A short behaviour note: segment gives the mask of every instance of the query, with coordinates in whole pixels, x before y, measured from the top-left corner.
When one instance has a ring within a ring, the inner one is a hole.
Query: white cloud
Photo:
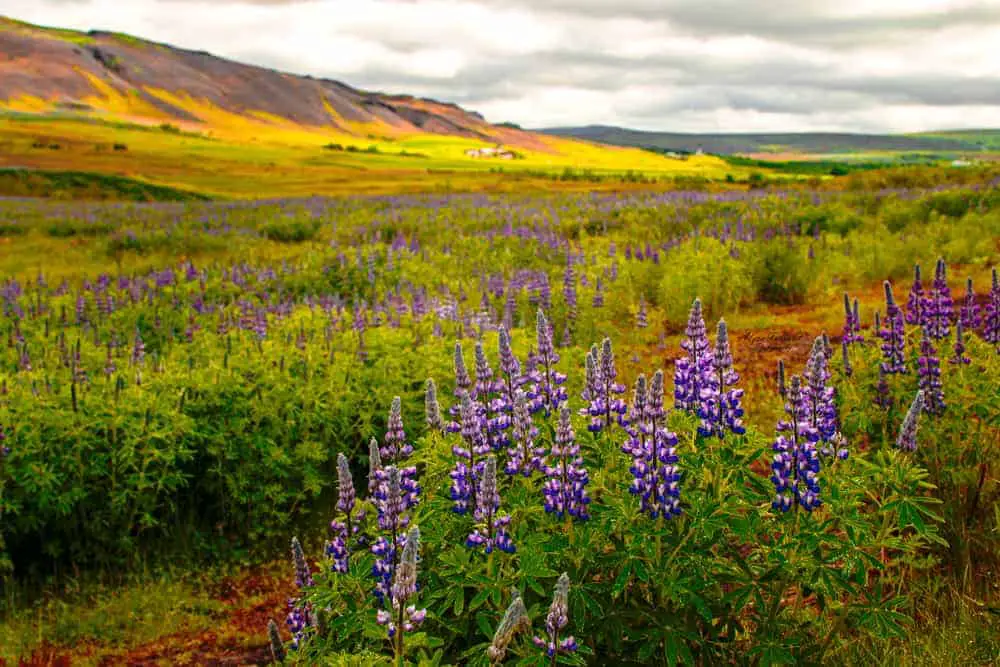
[[[456,100],[495,121],[510,120],[526,126],[608,124],[677,131],[826,130],[909,131],[939,127],[993,126],[1000,112],[1000,70],[1000,53],[993,44],[1000,29],[1000,5],[988,0],[620,0],[304,0],[5,0],[3,11],[20,20],[81,29],[109,29],[289,71],[339,79],[356,86]]]

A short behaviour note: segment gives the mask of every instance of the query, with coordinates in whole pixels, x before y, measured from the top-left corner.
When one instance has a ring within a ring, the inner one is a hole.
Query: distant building
[[[466,156],[476,158],[515,159],[515,153],[502,145],[498,144],[497,146],[472,149],[465,150]]]

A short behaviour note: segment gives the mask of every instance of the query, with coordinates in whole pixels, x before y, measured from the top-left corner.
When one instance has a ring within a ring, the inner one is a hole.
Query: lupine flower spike
[[[437,390],[436,385],[433,379],[428,378],[425,387],[425,417],[428,428],[432,431],[439,432],[444,429],[444,425],[437,396]]]
[[[701,390],[701,404],[699,412],[702,421],[699,427],[699,435],[724,438],[727,432],[738,435],[746,432],[742,420],[744,412],[741,402],[744,390],[734,387],[740,378],[733,367],[733,360],[729,342],[728,329],[724,320],[720,319],[717,329],[716,347],[711,358],[712,366],[711,382]]]
[[[537,636],[533,637],[534,644],[545,651],[546,655],[554,660],[558,654],[575,652],[578,646],[574,636],[561,637],[562,632],[568,624],[568,603],[569,579],[567,574],[563,573],[559,578],[555,586],[553,599],[545,621],[546,634],[544,638]]]
[[[898,436],[896,442],[896,447],[905,451],[916,451],[918,446],[917,439],[917,434],[920,414],[924,409],[924,394],[922,390],[918,391],[904,419]]]
[[[713,381],[712,356],[702,312],[702,305],[700,299],[695,299],[691,308],[685,333],[686,337],[680,344],[685,354],[675,363],[675,408],[697,414],[700,409],[702,390],[710,386]]]
[[[327,543],[326,552],[331,561],[331,568],[333,572],[346,573],[349,567],[349,557],[350,553],[348,543],[350,538],[358,528],[354,523],[353,511],[356,503],[356,497],[348,461],[344,454],[339,453],[337,459],[338,485],[338,495],[337,510],[343,513],[345,517],[344,521],[336,520],[331,522],[330,529],[333,534],[333,539]]]
[[[560,410],[560,415],[549,463],[545,471],[548,478],[543,487],[545,511],[552,513],[561,518],[567,515],[579,520],[589,519],[588,507],[590,500],[586,488],[589,481],[589,475],[579,455],[579,447],[575,442],[575,434],[572,428],[569,408],[563,405]]]
[[[924,326],[923,331],[923,336],[920,347],[920,355],[918,359],[918,387],[923,393],[923,403],[924,411],[931,414],[941,414],[945,408],[940,368],[940,361],[937,355],[937,351],[932,342],[929,326]]]
[[[287,603],[288,611],[286,618],[286,624],[292,636],[291,647],[297,649],[306,636],[316,625],[314,614],[310,603],[301,601],[300,598],[290,598]],[[292,558],[295,571],[295,582],[297,587],[301,589],[312,587],[314,583],[310,570],[300,543],[297,537],[293,537],[291,544]]]
[[[914,278],[906,305],[905,322],[914,325],[923,325],[925,322],[925,315],[927,300],[923,287],[920,265],[916,264],[914,267]]]
[[[983,326],[983,337],[985,341],[997,346],[1000,352],[1000,279],[998,279],[998,271],[995,267],[992,271],[992,285],[985,311]]]
[[[681,513],[680,502],[678,459],[676,452],[677,436],[666,429],[662,371],[657,371],[647,390],[645,376],[638,377],[635,388],[635,398],[627,430],[630,436],[621,449],[633,459],[630,471],[633,476],[630,492],[640,498],[640,510],[654,520],[660,517],[668,519]]]
[[[810,512],[821,504],[818,477],[820,470],[820,462],[815,445],[820,436],[809,420],[809,408],[799,376],[792,376],[789,384],[785,409],[789,419],[778,422],[778,434],[773,445],[772,474],[771,480],[775,486],[776,496],[771,506],[778,511],[787,512],[797,505]]]
[[[466,544],[470,547],[483,547],[485,553],[490,554],[495,548],[508,553],[514,553],[516,549],[507,529],[511,520],[510,516],[499,512],[500,504],[500,497],[497,484],[497,466],[495,456],[491,455],[485,459],[479,488],[476,497],[476,506],[474,516],[477,525],[474,531],[467,537]]]
[[[946,265],[943,259],[939,259],[936,266],[935,277],[928,296],[924,322],[931,338],[938,340],[949,336],[953,312],[953,302],[951,293],[946,281]]]
[[[894,299],[891,284],[885,280],[884,285],[886,304],[886,317],[879,335],[883,342],[881,347],[883,356],[882,368],[886,374],[902,374],[907,372],[905,361],[905,336],[903,316]]]
[[[415,605],[407,604],[417,591],[418,560],[420,533],[418,527],[413,526],[406,535],[401,558],[392,581],[389,598],[390,604],[388,608],[379,610],[376,617],[377,623],[386,627],[388,636],[393,645],[394,652],[398,662],[405,653],[405,634],[413,631],[426,619],[426,609],[417,610]]]
[[[500,663],[505,659],[508,648],[516,635],[530,629],[531,625],[523,600],[515,590],[514,596],[494,634],[493,640],[487,650],[487,655],[491,663]]]
[[[971,363],[971,359],[965,354],[966,348],[964,336],[965,328],[961,319],[956,323],[955,332],[955,341],[953,345],[954,356],[948,362],[958,365],[965,365]]]
[[[960,309],[958,322],[969,332],[974,332],[979,328],[982,322],[977,301],[972,278],[968,277],[966,285],[966,293]]]
[[[277,624],[273,619],[269,619],[268,624],[268,635],[271,654],[274,661],[279,664],[283,663],[285,659],[285,652]]]

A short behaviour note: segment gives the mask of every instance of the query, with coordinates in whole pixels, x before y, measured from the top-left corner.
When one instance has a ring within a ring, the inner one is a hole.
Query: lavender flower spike
[[[560,653],[571,653],[576,651],[578,646],[574,637],[570,636],[560,639],[561,632],[568,624],[568,603],[569,581],[568,575],[564,572],[557,581],[554,591],[553,599],[546,618],[546,638],[535,636],[533,640],[534,644],[545,651],[546,655],[551,658]]]
[[[968,331],[973,332],[977,330],[982,322],[975,294],[973,282],[971,277],[968,277],[966,285],[966,293],[960,309],[958,322]]]
[[[300,542],[297,537],[292,537],[291,544],[292,558],[295,569],[296,576],[295,581],[297,587],[301,588],[313,586],[314,582]]]
[[[983,337],[985,341],[997,345],[1000,349],[1000,280],[998,280],[998,273],[997,268],[993,268],[992,273],[992,285],[987,304],[985,308],[985,315],[983,325]]]
[[[920,355],[918,359],[918,388],[924,392],[924,411],[931,414],[940,414],[944,411],[945,407],[941,378],[940,361],[930,335],[930,326],[924,326],[923,331],[923,336],[920,347]]]
[[[910,324],[917,325],[924,325],[926,317],[927,298],[924,292],[921,274],[920,264],[914,265],[914,278],[908,298],[906,308],[905,321]]]
[[[586,487],[589,482],[589,475],[579,455],[579,447],[575,442],[575,434],[572,428],[569,408],[564,404],[560,410],[560,416],[551,450],[550,464],[545,471],[548,478],[543,487],[545,510],[561,518],[567,514],[579,520],[585,520],[589,518],[587,509],[590,502]]]
[[[413,450],[412,445],[407,443],[401,413],[401,397],[395,396],[392,401],[388,417],[387,428],[384,444],[380,452],[383,459],[387,459],[391,464],[399,464],[411,455]]]
[[[720,319],[717,329],[717,339],[714,354],[711,359],[712,367],[711,383],[701,389],[699,415],[702,421],[698,432],[704,436],[716,436],[722,439],[728,431],[737,435],[745,433],[742,418],[744,411],[741,404],[743,390],[735,387],[740,378],[733,367],[733,360],[729,342],[728,329],[724,320]]]
[[[702,311],[701,299],[695,299],[692,305],[685,333],[687,337],[680,344],[685,353],[675,364],[675,408],[697,414],[701,408],[701,391],[712,385],[712,358]]]
[[[494,634],[493,640],[487,650],[487,655],[490,660],[491,664],[500,663],[505,659],[508,647],[516,635],[531,628],[531,622],[528,616],[527,610],[520,595],[515,591],[514,596]]]
[[[444,429],[444,425],[437,396],[437,390],[436,385],[433,379],[428,378],[425,385],[425,412],[426,424],[431,431],[440,432]]]
[[[499,513],[500,499],[497,483],[497,466],[495,456],[490,455],[485,460],[478,490],[474,515],[477,525],[474,531],[467,538],[466,545],[470,547],[483,547],[486,554],[490,554],[495,547],[507,553],[514,553],[516,549],[512,540],[506,529],[511,520],[509,515]]]
[[[379,474],[382,468],[380,450],[377,441],[374,437],[370,439],[369,448],[369,470],[368,483],[369,497],[374,498],[380,483],[380,479]]]
[[[907,372],[905,361],[905,336],[903,316],[894,299],[891,284],[885,280],[884,285],[886,304],[886,314],[884,326],[878,333],[883,342],[881,348],[883,355],[882,369],[887,374],[902,374]]]
[[[916,395],[904,419],[898,436],[896,442],[896,447],[905,451],[916,451],[918,445],[917,440],[917,434],[919,423],[919,417],[924,408],[924,394],[921,389]]]

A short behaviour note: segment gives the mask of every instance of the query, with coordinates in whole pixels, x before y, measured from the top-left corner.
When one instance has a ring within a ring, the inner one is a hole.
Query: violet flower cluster
[[[310,603],[294,597],[287,600],[288,611],[286,617],[286,624],[291,634],[291,645],[293,649],[297,649],[308,634],[314,630],[317,624],[315,614]],[[292,559],[295,571],[295,583],[298,589],[305,589],[314,586],[314,581],[299,540],[293,536],[291,543]]]
[[[986,342],[997,345],[1000,350],[1000,279],[998,279],[998,272],[995,267],[992,271],[992,285],[987,304],[984,310],[983,327],[983,337]]]
[[[543,487],[545,512],[554,513],[559,519],[567,515],[581,521],[589,518],[588,507],[590,500],[586,488],[589,482],[589,475],[579,454],[579,447],[575,441],[575,434],[572,427],[569,407],[563,405],[560,409],[559,420],[551,450],[548,464],[545,469],[547,479]]]
[[[403,471],[394,465],[389,465],[377,471],[378,483],[374,498],[378,515],[377,519],[378,527],[383,534],[377,537],[371,548],[372,552],[376,559],[372,567],[372,574],[376,581],[374,592],[380,603],[384,604],[389,594],[399,560],[399,554],[405,543],[405,533],[410,521],[408,511],[419,502],[419,488],[414,480],[403,475]]]
[[[497,464],[495,456],[490,455],[484,460],[483,470],[476,499],[476,505],[474,516],[477,526],[467,538],[466,545],[470,547],[483,547],[485,553],[490,554],[495,548],[508,553],[514,553],[516,548],[506,528],[512,519],[509,515],[500,513],[500,498],[497,480]]]
[[[849,345],[852,343],[859,343],[864,341],[864,337],[861,331],[861,326],[859,314],[858,299],[853,300],[853,306],[847,293],[844,293],[844,298],[845,320],[842,335],[842,341]]]
[[[543,311],[538,309],[536,319],[537,352],[530,356],[530,369],[526,372],[528,383],[527,394],[532,414],[544,410],[546,417],[556,410],[567,398],[567,392],[563,385],[566,381],[566,375],[557,371],[555,367],[560,358],[553,345],[552,329]]]
[[[777,436],[772,447],[774,453],[771,466],[772,472],[771,480],[775,487],[776,495],[772,503],[772,508],[785,513],[797,505],[810,512],[821,504],[819,479],[820,461],[815,444],[820,436],[810,422],[808,402],[799,376],[792,376],[788,387],[785,408],[788,418],[779,422],[777,426]]]
[[[881,367],[885,374],[902,374],[907,372],[905,361],[905,327],[903,315],[895,301],[890,283],[885,281],[884,286],[886,305],[886,315],[883,328],[879,330],[878,334],[882,341],[881,349],[883,356]]]
[[[680,500],[678,457],[676,453],[677,436],[666,428],[666,414],[663,406],[664,398],[663,372],[657,370],[647,390],[646,378],[642,374],[636,380],[633,403],[627,428],[628,437],[621,450],[633,459],[629,470],[633,477],[629,492],[640,498],[640,510],[652,519],[661,517],[668,519],[681,513]]]
[[[418,558],[420,534],[418,526],[413,526],[406,535],[401,537],[402,553],[389,588],[389,607],[378,610],[376,617],[377,624],[386,626],[388,636],[393,642],[396,653],[401,656],[403,647],[403,635],[416,629],[426,619],[426,609],[416,610],[416,606],[408,603],[417,593]]]
[[[546,617],[545,627],[546,631],[545,637],[533,636],[533,642],[536,646],[545,651],[546,656],[552,658],[561,653],[572,653],[577,650],[578,645],[573,635],[562,637],[562,633],[568,624],[568,603],[569,579],[567,573],[562,573],[557,581],[554,591],[553,599]]]
[[[582,397],[588,404],[586,408],[581,409],[580,413],[590,417],[588,428],[591,432],[597,433],[609,427],[616,422],[620,425],[624,425],[624,416],[627,410],[626,402],[619,397],[626,391],[626,387],[616,381],[617,372],[610,338],[604,338],[599,352],[596,345],[592,347],[586,359],[586,382]]]
[[[916,451],[918,446],[917,439],[917,434],[920,414],[924,411],[924,394],[922,390],[917,392],[905,416],[898,436],[896,442],[896,447],[905,451]]]
[[[920,346],[920,355],[918,359],[918,387],[923,394],[923,410],[930,414],[941,414],[945,408],[943,389],[941,379],[940,362],[930,334],[930,326],[924,326],[923,335]]]
[[[452,450],[457,462],[449,475],[452,480],[450,495],[453,505],[453,511],[458,514],[465,514],[471,507],[475,508],[475,493],[482,471],[482,460],[491,450],[484,429],[483,418],[477,405],[467,393],[462,400],[460,419],[460,429],[463,445],[453,445]]]
[[[966,283],[966,292],[959,309],[958,323],[962,325],[967,331],[972,332],[977,331],[982,322],[980,311],[977,301],[971,276]]]
[[[512,435],[507,452],[507,460],[504,471],[509,475],[521,475],[526,478],[531,476],[536,471],[543,471],[545,451],[544,447],[536,446],[535,439],[538,435],[538,431],[533,422],[526,395],[518,388],[515,395],[512,419],[513,426]]]
[[[809,420],[818,437],[819,452],[822,456],[831,457],[835,455],[842,460],[848,457],[847,449],[836,447],[835,442],[838,442],[839,420],[835,402],[835,389],[827,384],[831,376],[829,368],[826,346],[822,337],[817,337],[814,342],[806,368],[805,376],[806,384],[802,389],[807,406]]]
[[[336,519],[331,522],[330,527],[333,538],[326,544],[326,553],[331,562],[331,571],[339,573],[346,573],[349,569],[349,558],[350,554],[349,541],[359,530],[356,516],[354,512],[356,504],[356,495],[352,476],[347,458],[342,452],[337,455],[338,497],[336,508],[343,516],[343,520]]]
[[[700,299],[695,299],[690,311],[684,339],[680,344],[685,353],[675,364],[674,390],[675,408],[697,415],[701,407],[702,390],[711,386],[713,379],[712,356],[705,326]]]
[[[724,320],[720,319],[717,329],[716,345],[711,360],[712,371],[709,382],[700,391],[699,415],[702,419],[697,431],[703,436],[715,436],[721,439],[728,433],[739,435],[746,432],[742,419],[744,412],[742,405],[743,390],[735,387],[740,378],[733,366],[733,359],[730,346],[727,326]]]
[[[914,265],[914,277],[905,308],[905,320],[907,324],[922,326],[925,322],[925,315],[927,300],[922,281],[920,264]]]
[[[935,271],[935,277],[928,294],[924,316],[924,323],[931,338],[936,339],[942,339],[948,337],[950,333],[951,322],[953,317],[953,300],[946,278],[946,265],[943,259],[938,259]]]

